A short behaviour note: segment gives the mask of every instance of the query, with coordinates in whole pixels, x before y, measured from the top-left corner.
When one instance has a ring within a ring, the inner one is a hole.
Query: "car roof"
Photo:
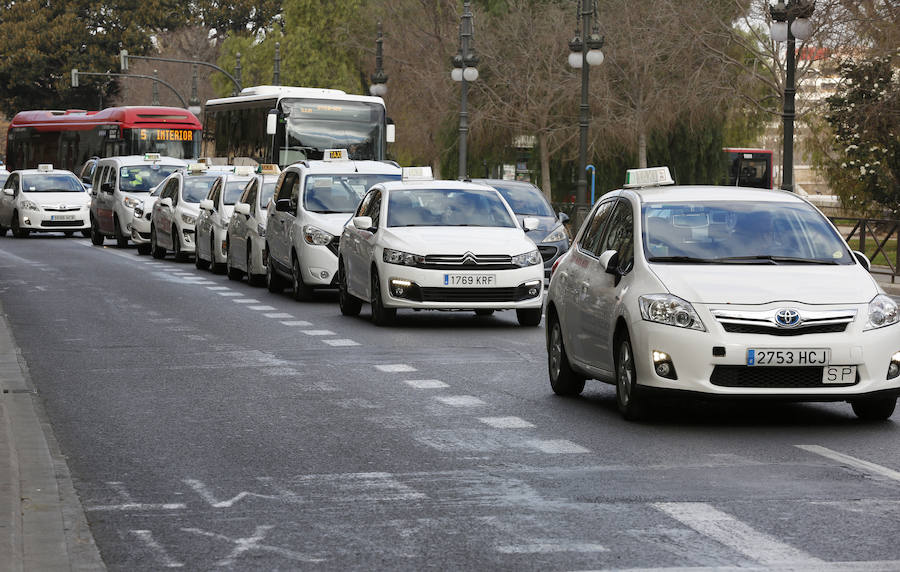
[[[42,171],[38,169],[23,169],[14,171],[11,174],[67,174],[72,176],[78,178],[72,171],[61,169],[53,169],[49,171]]]
[[[537,186],[528,181],[524,181],[500,179],[486,179],[476,178],[471,180],[472,182],[492,186],[518,186],[535,190],[541,192]]]
[[[368,160],[362,161],[333,161],[311,160],[296,163],[286,168],[285,170],[295,167],[304,171],[308,174],[394,174],[398,175],[402,172],[400,167],[394,163],[388,162]]]
[[[385,191],[423,189],[421,190],[434,189],[459,190],[488,190],[500,194],[497,190],[490,186],[472,182],[453,180],[410,180],[406,181],[390,181],[381,183],[376,186],[383,187]]]
[[[642,203],[671,201],[676,202],[709,201],[743,201],[797,203],[807,203],[804,199],[792,192],[780,190],[740,187],[704,185],[686,185],[684,186],[664,186],[644,187],[613,191],[600,198],[620,193],[634,193]]]
[[[159,160],[155,161],[149,161],[144,159],[143,155],[134,155],[130,156],[126,156],[108,157],[99,159],[98,165],[105,164],[114,164],[120,166],[145,165],[157,164],[164,165],[170,165],[185,166],[189,163],[184,160],[166,156],[161,156]]]

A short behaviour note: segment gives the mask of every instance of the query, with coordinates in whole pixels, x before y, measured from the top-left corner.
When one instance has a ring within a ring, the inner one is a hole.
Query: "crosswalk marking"
[[[405,380],[404,383],[416,389],[437,389],[449,387],[449,385],[442,381],[435,379],[423,379],[421,380]]]
[[[856,468],[868,473],[879,475],[896,481],[900,481],[900,472],[877,464],[866,461],[816,445],[795,445],[799,448]]]
[[[512,416],[507,417],[488,417],[478,418],[481,422],[496,428],[531,428],[535,426],[533,424],[518,417]]]

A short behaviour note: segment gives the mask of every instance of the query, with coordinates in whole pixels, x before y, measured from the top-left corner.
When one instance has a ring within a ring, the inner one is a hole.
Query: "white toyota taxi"
[[[236,166],[233,173],[223,173],[210,189],[206,198],[200,202],[200,213],[196,222],[196,237],[195,264],[198,269],[210,268],[215,273],[225,272],[227,249],[227,232],[230,220],[234,211],[234,205],[242,194],[255,169],[251,166]]]
[[[246,186],[243,193],[234,207],[234,213],[230,220],[226,237],[227,244],[226,271],[230,280],[239,280],[246,274],[249,283],[254,286],[261,286],[265,284],[266,276],[266,260],[264,255],[265,247],[267,216],[267,205],[272,198],[280,170],[277,165],[263,164]]]
[[[11,229],[16,238],[25,238],[32,232],[45,232],[60,231],[69,236],[75,231],[81,231],[86,237],[89,232],[89,215],[90,197],[79,179],[70,171],[54,169],[51,164],[42,164],[36,169],[13,171],[5,181],[0,198],[0,236],[5,235],[7,229]]]
[[[587,217],[567,254],[559,260],[551,276],[546,312],[549,378],[555,394],[579,395],[587,377],[615,384],[618,407],[626,420],[640,417],[654,391],[707,396],[773,398],[800,401],[849,401],[858,418],[882,420],[892,415],[900,388],[900,329],[897,303],[885,295],[868,271],[870,263],[862,253],[852,252],[830,221],[804,199],[790,192],[732,187],[674,186],[666,167],[629,171],[624,188],[602,196]]]
[[[519,323],[524,326],[537,326],[542,318],[543,261],[535,245],[526,235],[509,206],[495,188],[459,181],[437,181],[432,179],[430,167],[403,169],[403,181],[379,183],[366,194],[340,239],[338,277],[340,309],[344,315],[358,315],[363,301],[371,303],[373,323],[386,326],[394,320],[398,308],[474,311],[479,314],[488,314],[496,310],[515,309]],[[526,229],[537,228],[538,220],[526,216],[523,224]]]

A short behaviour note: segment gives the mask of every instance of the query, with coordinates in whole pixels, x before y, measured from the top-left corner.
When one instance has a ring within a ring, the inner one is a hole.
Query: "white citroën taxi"
[[[628,419],[639,417],[653,392],[675,392],[685,395],[771,398],[801,401],[848,401],[861,419],[880,420],[892,416],[900,388],[900,330],[897,304],[883,292],[869,272],[869,260],[861,253],[852,251],[826,217],[801,197],[786,191],[705,186],[674,186],[666,167],[629,171],[625,187],[602,196],[587,217],[567,254],[559,260],[551,276],[546,312],[549,379],[554,393],[577,396],[588,377],[615,384],[619,410]]]
[[[340,308],[345,315],[358,315],[363,301],[372,303],[372,320],[379,326],[393,322],[398,308],[452,310],[469,310],[488,315],[495,310],[515,309],[519,323],[525,326],[537,326],[541,321],[543,285],[543,262],[535,244],[528,238],[508,205],[495,188],[459,181],[434,181],[429,168],[407,169],[403,171],[404,180],[379,183],[366,194],[340,238],[338,276]],[[526,217],[524,228],[535,228],[538,221]]]

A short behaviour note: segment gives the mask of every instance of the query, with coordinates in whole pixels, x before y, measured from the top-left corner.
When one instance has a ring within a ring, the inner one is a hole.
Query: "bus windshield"
[[[122,191],[129,192],[148,192],[174,171],[181,167],[170,165],[139,165],[137,166],[131,166],[121,167],[119,173],[119,187]]]
[[[383,107],[375,103],[347,101],[294,99],[285,99],[280,102],[286,121],[284,146],[280,149],[279,164],[286,165],[305,159],[323,159],[324,149],[339,148],[348,149],[351,160],[376,160],[383,156],[385,111]]]

